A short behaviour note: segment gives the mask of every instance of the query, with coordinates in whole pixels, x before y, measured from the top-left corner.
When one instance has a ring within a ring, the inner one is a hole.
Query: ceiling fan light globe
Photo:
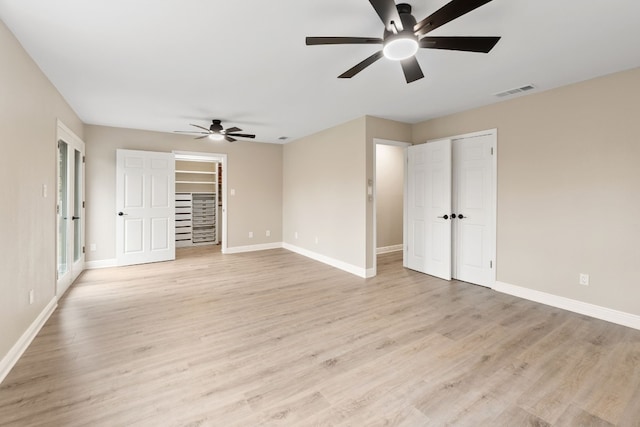
[[[383,50],[383,53],[385,57],[391,60],[398,61],[410,58],[414,56],[418,50],[419,46],[416,37],[407,35],[399,35],[395,37],[389,37],[385,42]]]
[[[223,135],[219,133],[213,133],[209,135],[208,138],[214,141],[221,141],[225,139],[224,135]]]

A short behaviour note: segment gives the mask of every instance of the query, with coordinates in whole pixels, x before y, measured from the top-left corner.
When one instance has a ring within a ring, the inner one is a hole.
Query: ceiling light
[[[407,59],[415,55],[418,50],[419,46],[417,38],[411,33],[400,33],[400,34],[387,37],[383,50],[384,56],[389,59],[397,61]]]
[[[210,139],[214,141],[221,141],[225,139],[225,137],[223,134],[219,133],[212,133],[207,137]]]

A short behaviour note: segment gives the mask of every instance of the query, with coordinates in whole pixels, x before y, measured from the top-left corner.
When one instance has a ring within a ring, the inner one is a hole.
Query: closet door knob
[[[447,215],[443,215],[445,216],[440,216],[437,218],[442,218],[446,220],[450,219],[449,218],[449,216]]]
[[[459,214],[458,217],[460,219],[464,219],[465,218],[463,214]]]
[[[81,218],[80,217],[74,216],[72,216],[72,220],[76,220]]]
[[[456,218],[456,214],[454,214],[456,213],[452,214],[451,218],[454,219]]]
[[[121,216],[128,215],[122,212],[118,212],[118,216]]]

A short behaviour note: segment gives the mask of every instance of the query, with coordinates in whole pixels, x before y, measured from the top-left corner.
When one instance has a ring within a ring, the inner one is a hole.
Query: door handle
[[[440,216],[437,218],[442,218],[446,220],[450,219],[449,218],[449,216],[445,214],[444,216]]]
[[[81,218],[80,217],[74,216],[72,216],[72,220],[76,220]]]
[[[451,218],[454,219],[456,218],[456,214],[455,213],[451,215]]]
[[[121,216],[128,215],[122,212],[118,212],[118,216]]]
[[[458,217],[459,219],[463,219],[466,217],[462,214],[459,214]]]

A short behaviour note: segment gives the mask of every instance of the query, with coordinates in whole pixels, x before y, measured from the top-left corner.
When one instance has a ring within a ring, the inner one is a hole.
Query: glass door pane
[[[73,252],[74,250],[74,262],[78,261],[82,255],[82,221],[81,217],[82,211],[82,172],[83,174],[82,165],[82,155],[79,150],[74,150],[74,199],[73,208],[74,244]]]
[[[58,177],[57,206],[58,240],[57,256],[58,260],[57,266],[58,272],[58,276],[62,277],[68,270],[67,241],[68,230],[67,228],[68,224],[67,220],[68,216],[68,147],[65,142],[59,140],[58,147],[58,167],[59,173]]]

